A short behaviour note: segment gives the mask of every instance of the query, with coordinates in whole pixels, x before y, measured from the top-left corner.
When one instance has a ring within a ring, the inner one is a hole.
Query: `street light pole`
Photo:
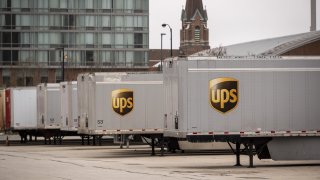
[[[65,58],[64,53],[64,48],[62,48],[63,53],[62,54],[62,81],[63,83],[65,78],[64,73],[65,75],[64,68],[65,70],[64,63]]]
[[[60,59],[62,63],[61,65],[62,69],[62,80],[64,83],[64,68],[65,70],[64,65],[64,59],[65,61],[64,52],[64,47],[60,47],[62,48],[57,48],[55,49],[60,50]],[[62,56],[61,53],[61,49],[62,51]]]
[[[164,70],[163,69],[163,36],[167,34],[163,33],[161,33],[161,58],[160,71]]]
[[[170,25],[168,24],[164,24],[166,23],[162,24],[163,29],[164,28],[167,26],[168,26],[170,30],[170,34],[171,48],[171,57],[173,57],[172,44],[172,29]]]

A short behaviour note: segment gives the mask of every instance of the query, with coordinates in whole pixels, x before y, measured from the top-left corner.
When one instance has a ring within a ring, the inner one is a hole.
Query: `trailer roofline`
[[[191,72],[201,72],[205,73],[210,72],[226,72],[230,71],[235,72],[307,72],[316,72],[320,71],[320,68],[189,68],[188,71]]]
[[[163,81],[116,81],[114,82],[96,82],[96,84],[122,84],[131,85],[129,84],[136,85],[149,85],[147,84],[154,85],[162,85],[163,83]]]

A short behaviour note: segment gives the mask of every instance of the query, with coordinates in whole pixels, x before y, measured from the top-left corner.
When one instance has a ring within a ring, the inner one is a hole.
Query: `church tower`
[[[195,53],[206,49],[210,49],[209,42],[209,30],[207,27],[207,19],[208,21],[207,13],[203,6],[202,0],[187,0],[186,3],[185,9],[182,10],[181,20],[182,22],[182,28],[180,32],[180,53],[184,55],[190,55]]]

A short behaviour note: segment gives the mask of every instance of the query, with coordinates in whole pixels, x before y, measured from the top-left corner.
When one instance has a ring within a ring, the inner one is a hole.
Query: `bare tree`
[[[225,56],[226,54],[226,48],[220,45],[219,47],[203,51],[197,53],[192,56],[214,56],[216,57],[221,56]]]

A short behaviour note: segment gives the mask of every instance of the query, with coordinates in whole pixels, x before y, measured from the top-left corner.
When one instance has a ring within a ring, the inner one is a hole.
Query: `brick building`
[[[202,0],[187,0],[186,3],[185,9],[182,10],[181,20],[182,22],[182,28],[180,32],[180,52],[184,55],[190,55],[195,53],[206,49],[210,49],[209,42],[209,30],[207,27],[207,23],[208,19],[207,12],[203,7],[203,5]]]
[[[208,22],[207,11],[203,7],[202,0],[186,0],[186,4],[185,9],[182,10],[181,19],[182,24],[182,28],[180,31],[180,45],[179,49],[173,49],[173,56],[187,56],[210,48],[209,43],[209,30],[207,27],[207,20]],[[149,55],[149,65],[152,66],[160,61],[161,57],[161,49],[151,49]],[[169,50],[163,50],[163,59],[170,57]]]

